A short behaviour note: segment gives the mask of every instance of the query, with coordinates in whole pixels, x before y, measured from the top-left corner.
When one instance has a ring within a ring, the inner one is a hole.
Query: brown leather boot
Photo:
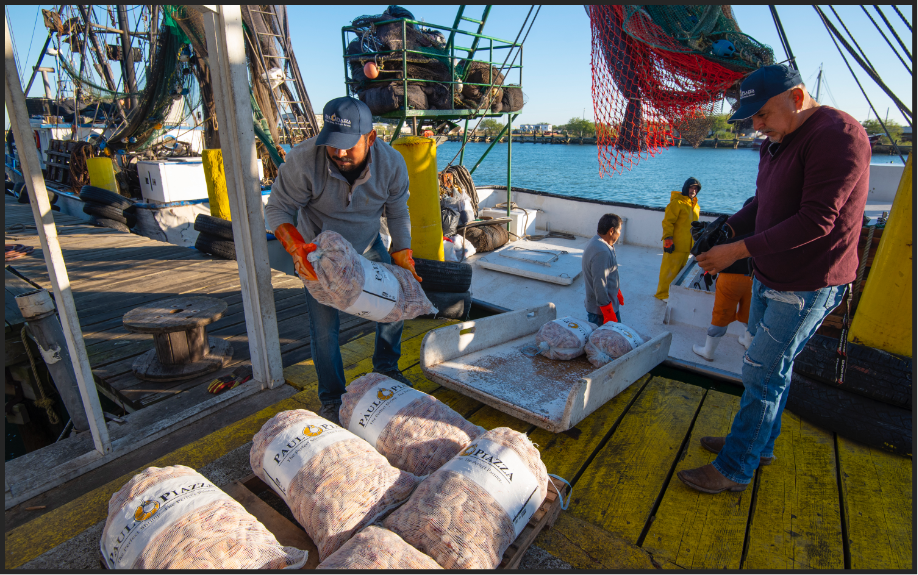
[[[732,492],[744,491],[748,485],[735,482],[725,477],[711,464],[708,464],[698,468],[680,471],[677,474],[680,480],[688,486],[698,491],[711,494],[716,494],[725,491],[734,491]]]
[[[700,443],[702,447],[711,452],[717,454],[722,450],[725,444],[725,437],[719,437],[705,436],[700,439]],[[774,455],[771,457],[760,457],[759,466],[771,465],[775,459]]]

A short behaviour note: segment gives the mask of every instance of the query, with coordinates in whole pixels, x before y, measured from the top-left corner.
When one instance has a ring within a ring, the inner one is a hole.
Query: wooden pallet
[[[271,491],[270,487],[254,474],[244,479],[222,487],[225,492],[235,499],[270,530],[282,545],[295,547],[309,551],[309,557],[303,569],[315,569],[319,563],[317,548],[314,543],[300,526],[292,522],[256,495],[267,491]],[[553,526],[561,510],[561,495],[550,481],[548,495],[521,533],[505,552],[498,569],[517,569],[524,554],[542,530]],[[566,491],[566,486],[561,485],[562,492]]]
[[[60,184],[65,187],[70,186],[70,166],[72,142],[63,140],[51,140],[49,148],[46,152],[47,158],[46,164],[47,168],[47,174],[46,179],[54,182]]]

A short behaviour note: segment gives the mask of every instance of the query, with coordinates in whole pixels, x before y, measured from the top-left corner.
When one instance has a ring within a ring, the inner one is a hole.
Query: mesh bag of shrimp
[[[508,428],[496,428],[481,435],[452,459],[422,482],[409,500],[385,519],[383,526],[395,533],[415,548],[431,557],[444,569],[492,569],[498,567],[503,554],[524,528],[547,494],[548,476],[538,450],[525,435]]]
[[[542,355],[550,359],[561,360],[571,360],[583,354],[585,345],[591,333],[596,329],[596,325],[586,321],[582,321],[569,316],[553,320],[543,325],[536,334],[536,343]]]
[[[409,545],[397,535],[386,529],[376,525],[370,525],[361,531],[319,565],[316,569],[393,570],[437,570],[442,569],[434,560]]]
[[[371,261],[356,252],[348,241],[336,232],[326,231],[319,234],[313,241],[319,248],[307,256],[315,271],[317,281],[303,281],[311,295],[320,303],[355,316],[382,323],[388,323],[411,319],[424,314],[433,314],[437,312],[410,271],[394,265]]]
[[[607,322],[592,332],[584,348],[588,359],[595,367],[600,367],[628,353],[645,342],[642,337],[634,330],[623,324],[614,322]]]
[[[320,560],[324,560],[362,528],[380,518],[407,499],[420,480],[416,476],[393,467],[364,440],[312,412],[304,410],[292,410],[279,413],[269,420],[254,437],[250,457],[251,469],[285,500],[296,519],[316,544]]]
[[[449,407],[433,397],[378,373],[370,373],[355,380],[347,387],[339,414],[342,425],[375,447],[393,466],[418,476],[428,475],[442,466],[485,430],[469,422]]]
[[[223,570],[300,568],[305,564],[308,552],[291,547],[282,546],[271,532],[241,505],[194,470],[182,465],[162,468],[151,467],[136,475],[110,498],[108,515],[100,544],[101,552],[109,569],[218,569]]]

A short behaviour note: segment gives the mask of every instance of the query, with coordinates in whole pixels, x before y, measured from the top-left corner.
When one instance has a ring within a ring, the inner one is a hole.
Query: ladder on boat
[[[456,51],[463,51],[467,52],[466,58],[470,60],[474,59],[474,55],[477,50],[481,34],[482,34],[488,17],[493,5],[486,5],[483,10],[483,13],[480,20],[464,16],[466,5],[460,5],[451,31],[448,39],[447,46],[452,46],[456,31],[463,20],[478,25],[477,29],[470,48],[459,47],[455,47]],[[465,76],[469,71],[467,66],[462,79],[465,80]]]
[[[319,131],[318,124],[298,67],[289,39],[286,14],[284,9],[284,23],[279,19],[273,5],[263,5],[249,8],[249,12],[269,31],[260,31],[258,24],[253,25],[251,32],[255,51],[261,71],[261,77],[267,85],[278,114],[279,121],[283,129],[287,144],[292,145],[317,135]],[[283,66],[268,68],[268,61],[273,59],[283,61]],[[275,54],[265,54],[263,42],[274,47]]]

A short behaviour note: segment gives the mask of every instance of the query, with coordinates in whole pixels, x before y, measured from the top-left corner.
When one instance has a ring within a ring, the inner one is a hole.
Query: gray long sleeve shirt
[[[323,146],[316,146],[314,137],[293,147],[280,167],[265,208],[266,227],[273,230],[283,223],[294,223],[294,214],[297,214],[297,229],[306,241],[311,241],[322,231],[333,230],[349,241],[357,252],[363,254],[372,244],[380,232],[380,220],[385,212],[394,252],[411,247],[410,219],[407,204],[409,193],[409,182],[406,164],[401,154],[377,138],[370,150],[369,159],[364,173],[351,186],[327,155]]]
[[[587,244],[584,250],[582,258],[582,268],[585,285],[585,307],[587,312],[600,315],[601,313],[600,307],[607,305],[611,302],[617,315],[620,308],[617,296],[620,287],[617,260],[614,248],[596,234]]]

